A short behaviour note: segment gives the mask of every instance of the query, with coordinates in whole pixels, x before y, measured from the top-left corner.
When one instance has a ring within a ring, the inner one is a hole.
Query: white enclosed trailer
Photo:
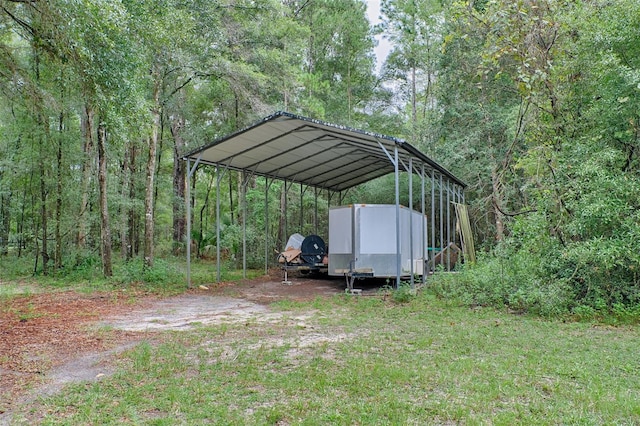
[[[406,277],[412,274],[421,276],[424,272],[424,261],[426,253],[427,235],[427,223],[426,216],[402,206],[369,204],[356,204],[347,206],[334,207],[329,210],[329,237],[328,274],[335,276],[346,276],[350,289],[354,278],[363,277],[394,278],[398,277],[398,263],[400,266],[400,277]],[[397,211],[399,214],[399,228],[396,219]]]

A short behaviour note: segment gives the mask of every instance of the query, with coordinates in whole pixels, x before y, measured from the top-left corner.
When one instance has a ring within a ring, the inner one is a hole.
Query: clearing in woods
[[[72,291],[33,294],[38,289],[32,286],[22,289],[27,294],[3,301],[0,314],[0,423],[7,422],[16,406],[27,403],[35,398],[56,393],[65,385],[74,382],[98,380],[113,372],[110,360],[114,355],[131,348],[141,341],[155,339],[147,333],[151,331],[188,329],[195,324],[213,324],[254,320],[267,322],[276,321],[282,315],[270,311],[268,304],[280,300],[309,300],[319,296],[330,296],[344,292],[345,283],[343,279],[317,279],[302,277],[293,279],[292,285],[283,285],[277,270],[269,276],[237,283],[212,285],[206,290],[196,288],[174,297],[162,298],[126,290],[103,293],[83,294]]]

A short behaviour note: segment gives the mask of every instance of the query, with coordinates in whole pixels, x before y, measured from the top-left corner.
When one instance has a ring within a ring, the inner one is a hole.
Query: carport
[[[242,172],[243,199],[248,181],[254,176],[263,176],[267,181],[282,180],[285,186],[296,184],[314,189],[317,198],[318,191],[327,191],[329,200],[336,193],[340,204],[344,192],[362,183],[393,173],[395,177],[396,235],[399,235],[400,183],[400,172],[408,172],[409,209],[413,210],[413,178],[415,174],[420,180],[422,214],[426,215],[427,183],[430,188],[430,229],[423,230],[422,235],[427,235],[427,241],[422,242],[423,259],[431,258],[437,249],[441,251],[456,237],[452,224],[456,219],[452,203],[464,204],[464,189],[466,185],[451,173],[404,140],[308,118],[286,112],[277,112],[250,126],[187,153],[183,158],[187,163],[189,181],[200,164],[213,166],[217,169],[216,190],[217,281],[220,281],[220,180],[229,171]],[[191,285],[190,267],[191,257],[191,185],[187,185],[187,283]],[[243,217],[243,269],[246,275],[246,213]],[[265,203],[265,271],[268,267],[268,244],[266,240],[268,225],[268,211]],[[396,285],[401,281],[400,263],[398,262]],[[399,238],[396,245],[399,259],[400,243]],[[412,268],[411,275],[412,286],[414,273]]]

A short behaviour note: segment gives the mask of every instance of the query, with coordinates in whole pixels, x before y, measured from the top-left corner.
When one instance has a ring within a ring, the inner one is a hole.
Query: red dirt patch
[[[216,294],[238,297],[258,303],[271,303],[275,301],[284,299],[301,301],[312,300],[318,297],[325,297],[343,293],[347,283],[343,277],[328,277],[324,275],[304,275],[297,273],[289,273],[288,279],[290,284],[283,284],[283,274],[278,270],[274,270],[268,275],[252,280],[247,280],[236,283],[216,285],[211,291]]]
[[[68,291],[56,293],[40,294],[15,298],[3,302],[0,308],[0,414],[10,409],[14,401],[24,394],[26,390],[43,381],[48,371],[72,359],[91,352],[101,352],[138,338],[134,333],[115,331],[102,332],[90,329],[89,325],[106,315],[127,312],[131,306],[129,293],[123,292],[99,293],[88,295]],[[137,299],[136,304],[146,303],[150,298]]]

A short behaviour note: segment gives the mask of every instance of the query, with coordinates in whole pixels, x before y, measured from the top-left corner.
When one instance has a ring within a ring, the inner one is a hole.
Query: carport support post
[[[289,237],[288,232],[288,190],[287,181],[285,178],[284,183],[284,210],[279,213],[284,216],[284,234],[282,237],[284,240],[280,242],[282,251],[286,251],[286,245],[288,237]]]
[[[186,199],[187,209],[186,207],[187,215],[187,245],[186,249],[187,255],[187,272],[186,270],[187,278],[187,284],[188,288],[191,288],[191,272],[190,268],[191,264],[191,201],[190,190],[191,166],[190,159],[187,159],[187,174],[188,176],[186,184]]]
[[[381,149],[387,156],[389,160],[394,166],[395,188],[396,220],[396,288],[399,288],[400,283],[401,269],[400,234],[400,215],[399,186],[399,164],[398,147],[396,143],[394,146],[394,154],[392,157],[383,144],[378,141],[379,146]]]
[[[190,169],[190,159],[187,159],[187,174],[188,176],[186,184],[186,197],[187,209],[186,207],[187,215],[187,245],[186,249],[187,255],[187,269],[186,273],[187,277],[187,284],[188,288],[191,288],[191,273],[190,269],[191,255],[190,244],[191,246],[191,218],[190,185],[190,181],[189,177],[191,176]]]
[[[444,227],[443,194],[443,177],[440,173],[439,180],[439,216],[440,220],[439,224],[440,232],[440,254],[442,252],[441,261],[444,261],[443,256],[444,258],[444,253],[442,253],[444,249]]]
[[[220,189],[220,180],[221,180],[219,167],[216,167],[216,223],[216,268],[217,270],[216,275],[218,284],[221,280],[220,261],[220,222],[219,224],[220,216],[220,199],[219,195]]]
[[[314,197],[315,195],[314,202],[314,232],[317,236],[318,234],[318,188],[314,186]]]
[[[426,275],[426,248],[427,242],[425,216],[425,175],[424,164],[422,164],[420,178],[421,176],[421,207],[422,215],[421,222],[422,260],[422,284],[425,285]]]
[[[399,166],[398,149],[397,145],[394,145],[394,164],[395,186],[396,219],[396,289],[398,289],[400,285],[401,269],[401,258],[400,235],[400,210],[399,187]]]
[[[269,274],[268,273],[268,255],[269,235],[268,231],[269,223],[269,217],[268,204],[269,198],[268,196],[270,185],[268,177],[265,177],[265,237],[264,235],[265,243],[265,275]]]
[[[217,176],[216,177],[216,252],[217,280],[218,284],[221,280],[221,273],[220,250],[220,181],[224,176],[226,169],[221,173],[220,168],[216,167]]]
[[[252,176],[244,172],[241,172],[242,180],[242,204],[243,218],[242,222],[243,232],[243,278],[246,279],[247,262],[246,261],[247,256],[246,253],[246,225],[247,207],[246,198],[247,186]]]
[[[454,185],[454,189],[455,189],[454,195],[455,203],[460,204],[461,204],[460,193],[460,188],[458,185]],[[454,205],[454,242],[456,239],[457,232],[458,226],[458,215]]]
[[[435,272],[435,254],[436,256],[435,249],[436,245],[435,232],[435,171],[436,170],[432,169],[431,174],[431,246],[432,252],[431,257],[432,261],[433,272]]]
[[[414,263],[413,230],[413,179],[412,181],[413,173],[413,163],[412,161],[413,157],[409,157],[409,208],[410,214],[409,227],[410,237],[409,235],[410,249],[410,282],[412,290],[415,286],[414,279]]]
[[[187,282],[188,288],[191,288],[191,181],[192,177],[195,172],[200,161],[200,157],[199,155],[194,164],[193,168],[191,168],[191,163],[190,158],[187,158],[187,172],[186,193],[187,215]]]
[[[246,216],[247,212],[246,205],[246,187],[243,179],[242,190],[242,209],[243,215],[242,224],[243,246],[243,279],[246,279],[246,269],[247,265],[246,258]],[[240,172],[243,174],[245,173]]]
[[[447,246],[451,241],[451,218],[450,214],[451,194],[451,187],[450,182],[447,178],[446,185],[446,190],[447,196],[446,203],[447,201],[446,209],[446,213],[447,221],[446,219],[447,227],[446,232]],[[447,250],[447,271],[451,272],[451,265],[450,250]]]

